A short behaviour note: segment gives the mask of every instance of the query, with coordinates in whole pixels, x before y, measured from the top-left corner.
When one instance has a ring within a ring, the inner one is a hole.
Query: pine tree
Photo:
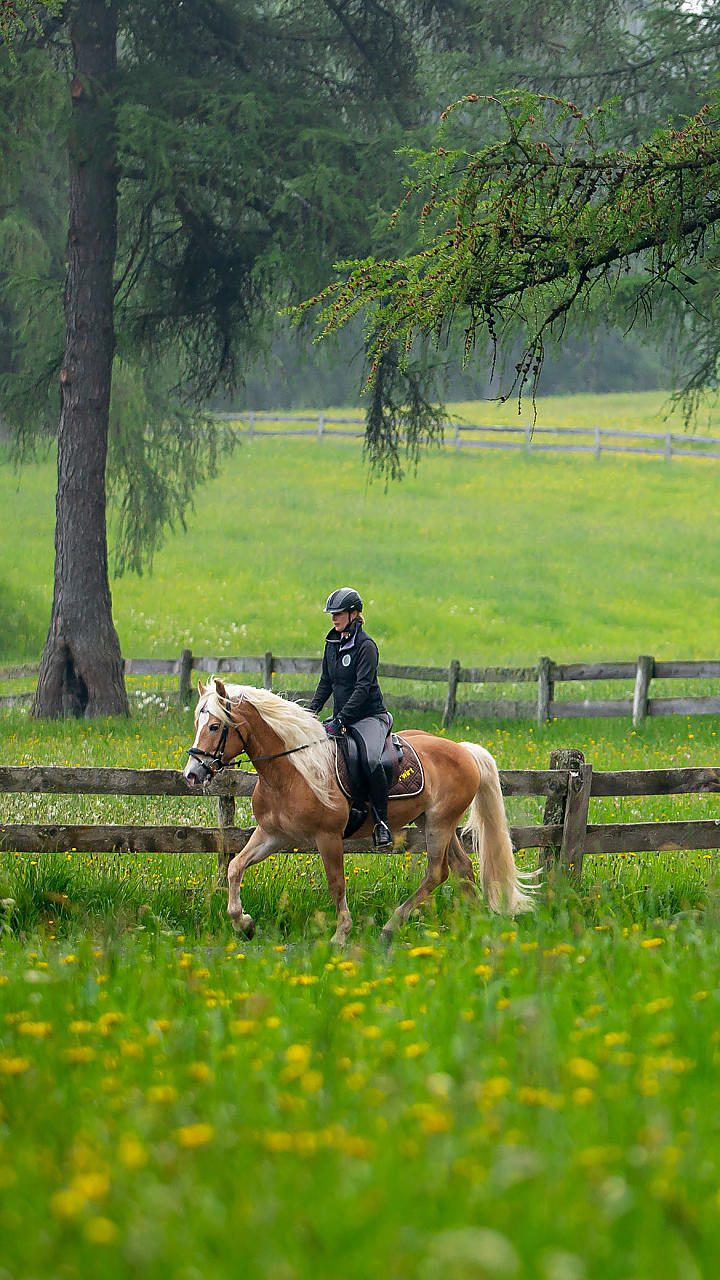
[[[312,288],[334,259],[369,247],[379,211],[386,207],[394,149],[414,120],[418,95],[416,48],[437,37],[437,11],[430,1],[330,0],[260,5],[244,0],[69,0],[61,14],[47,19],[40,43],[62,73],[70,65],[68,269],[64,295],[66,330],[64,358],[47,351],[44,372],[58,370],[61,390],[54,601],[34,706],[35,715],[127,713],[119,644],[113,627],[107,565],[106,480],[108,449],[113,465],[111,484],[118,491],[120,559],[132,567],[142,567],[168,521],[182,519],[196,481],[208,470],[222,441],[198,407],[220,389],[236,385],[280,305]],[[47,383],[34,367],[35,396],[25,396],[27,369],[17,370],[9,362],[3,399],[6,418],[18,433],[47,422]],[[111,436],[111,377],[124,409]]]

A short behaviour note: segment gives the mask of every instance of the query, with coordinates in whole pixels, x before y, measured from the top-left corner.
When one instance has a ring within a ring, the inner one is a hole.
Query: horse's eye
[[[211,732],[215,732],[219,731],[220,727],[219,723],[216,724],[208,725],[208,730]]]

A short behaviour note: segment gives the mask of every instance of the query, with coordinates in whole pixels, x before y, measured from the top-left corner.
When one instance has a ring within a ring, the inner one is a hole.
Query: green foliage
[[[281,302],[301,297],[324,277],[328,262],[365,248],[395,200],[395,150],[406,131],[414,138],[421,96],[416,48],[447,39],[432,0],[337,5],[320,0],[304,6],[205,2],[178,5],[172,0],[120,5],[117,72],[107,110],[94,114],[92,128],[105,130],[102,146],[114,149],[118,175],[118,236],[115,327],[120,366],[114,404],[109,486],[117,511],[117,566],[138,569],[150,562],[166,527],[183,518],[193,487],[213,471],[218,441],[199,410],[207,398],[238,387],[252,358],[265,350]],[[66,72],[72,61],[68,25],[79,6],[73,6],[36,42],[28,31],[15,67],[7,66],[0,90],[0,123],[7,123],[3,147],[12,179],[0,221],[0,408],[22,453],[36,434],[53,435],[63,338],[61,291],[66,182],[58,157],[68,118]]]
[[[48,16],[58,16],[63,7],[65,0],[0,0],[0,41],[5,45],[11,62],[15,65],[16,57],[13,42],[28,32],[29,28],[41,32],[41,18]]]
[[[110,478],[109,494],[116,516],[113,541],[115,574],[120,575],[129,569],[139,574],[152,567],[153,558],[168,530],[186,529],[186,515],[198,487],[215,474],[219,460],[233,449],[234,437],[210,417],[184,405],[168,394],[167,384],[152,367],[145,374],[116,360],[111,407],[108,470]]]
[[[718,96],[680,129],[666,129],[630,152],[602,148],[602,108],[587,117],[572,103],[544,95],[507,93],[493,101],[505,124],[506,136],[474,153],[445,147],[442,126],[435,151],[413,154],[416,173],[407,194],[423,193],[424,248],[401,260],[346,262],[346,275],[298,310],[319,305],[323,334],[332,333],[364,309],[368,319],[375,370],[384,354],[399,345],[407,360],[417,338],[431,336],[439,346],[462,316],[464,351],[468,356],[480,336],[496,348],[519,328],[525,345],[511,386],[520,396],[528,381],[535,396],[548,333],[562,333],[569,315],[588,307],[597,291],[612,299],[631,263],[639,257],[646,279],[634,292],[633,307],[650,312],[657,297],[695,283],[686,270],[707,253],[720,212],[716,194],[720,153],[717,148]],[[471,109],[481,100],[471,93],[446,111],[446,118],[460,107]]]

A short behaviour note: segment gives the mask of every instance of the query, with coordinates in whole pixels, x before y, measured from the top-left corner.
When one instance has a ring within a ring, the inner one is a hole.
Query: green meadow
[[[347,858],[348,898],[357,928],[345,953],[331,951],[332,913],[319,858],[302,852],[268,860],[245,877],[242,900],[258,924],[252,943],[233,937],[212,859],[198,855],[89,855],[63,848],[53,855],[0,854],[0,1280],[74,1280],[91,1276],[221,1280],[237,1273],[254,1280],[364,1279],[381,1272],[396,1280],[708,1280],[716,1274],[720,1239],[718,854],[698,852],[587,858],[579,887],[546,880],[534,914],[511,921],[465,905],[449,880],[385,953],[378,942],[381,924],[422,875],[423,855]],[[204,654],[320,654],[326,625],[320,609],[330,587],[350,581],[364,592],[368,629],[390,662],[533,665],[544,652],[556,660],[717,657],[719,650],[716,462],[435,451],[399,487],[368,483],[358,441],[243,440],[198,497],[186,531],[171,533],[150,577],[113,581],[114,612],[125,655],[174,657],[184,646]],[[633,728],[631,720],[457,721],[451,736],[484,742],[503,768],[546,767],[553,747],[576,746],[601,769],[716,763],[716,718],[675,716]],[[1,762],[183,767],[193,714],[147,678],[131,684],[132,720],[38,723],[23,710],[0,711]],[[0,662],[38,660],[51,596],[54,474],[49,459],[18,473],[0,468],[4,555],[0,563]],[[216,801],[205,798],[3,796],[0,822],[216,822]],[[662,397],[572,397],[539,407],[547,426],[599,421],[663,431]],[[715,796],[591,801],[590,821],[720,816]],[[540,821],[543,805],[531,798],[507,803],[512,823]],[[561,687],[560,697],[628,696],[630,688]],[[440,728],[434,715],[402,713],[395,727]],[[240,801],[236,821],[250,824],[249,804]],[[532,685],[499,691],[533,698]]]
[[[171,533],[150,576],[112,582],[114,614],[126,656],[171,656],[187,645],[197,653],[321,654],[325,627],[320,608],[333,583],[357,582],[365,594],[367,623],[387,661],[445,663],[455,656],[468,665],[533,664],[541,652],[556,659],[631,658],[645,651],[662,658],[699,657],[719,652],[720,624],[715,606],[720,578],[716,508],[718,462],[603,456],[598,462],[586,457],[431,451],[399,486],[368,481],[359,441],[243,439],[221,473],[199,492],[186,529]],[[54,467],[52,460],[22,471],[0,468],[0,500],[7,515],[0,575],[0,662],[37,659],[44,641],[52,589]],[[580,423],[629,416],[629,397],[569,397],[564,416]],[[638,396],[640,423],[660,421],[662,397]],[[540,406],[542,424],[557,420],[556,408]]]

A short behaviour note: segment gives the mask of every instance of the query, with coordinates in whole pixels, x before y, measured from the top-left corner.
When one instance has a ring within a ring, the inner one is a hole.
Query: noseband
[[[260,761],[276,759],[309,748],[327,739],[322,739],[280,752],[258,757],[252,757],[247,749],[245,741],[236,723],[229,720],[224,723],[218,744],[214,752],[203,751],[193,745],[185,750],[191,758],[195,759],[204,771],[203,783],[222,768],[238,765],[237,757],[227,763],[223,759],[231,725],[235,729],[242,745],[242,749],[237,756],[245,755],[253,766]],[[231,701],[227,698],[224,708],[229,717],[231,711]]]

